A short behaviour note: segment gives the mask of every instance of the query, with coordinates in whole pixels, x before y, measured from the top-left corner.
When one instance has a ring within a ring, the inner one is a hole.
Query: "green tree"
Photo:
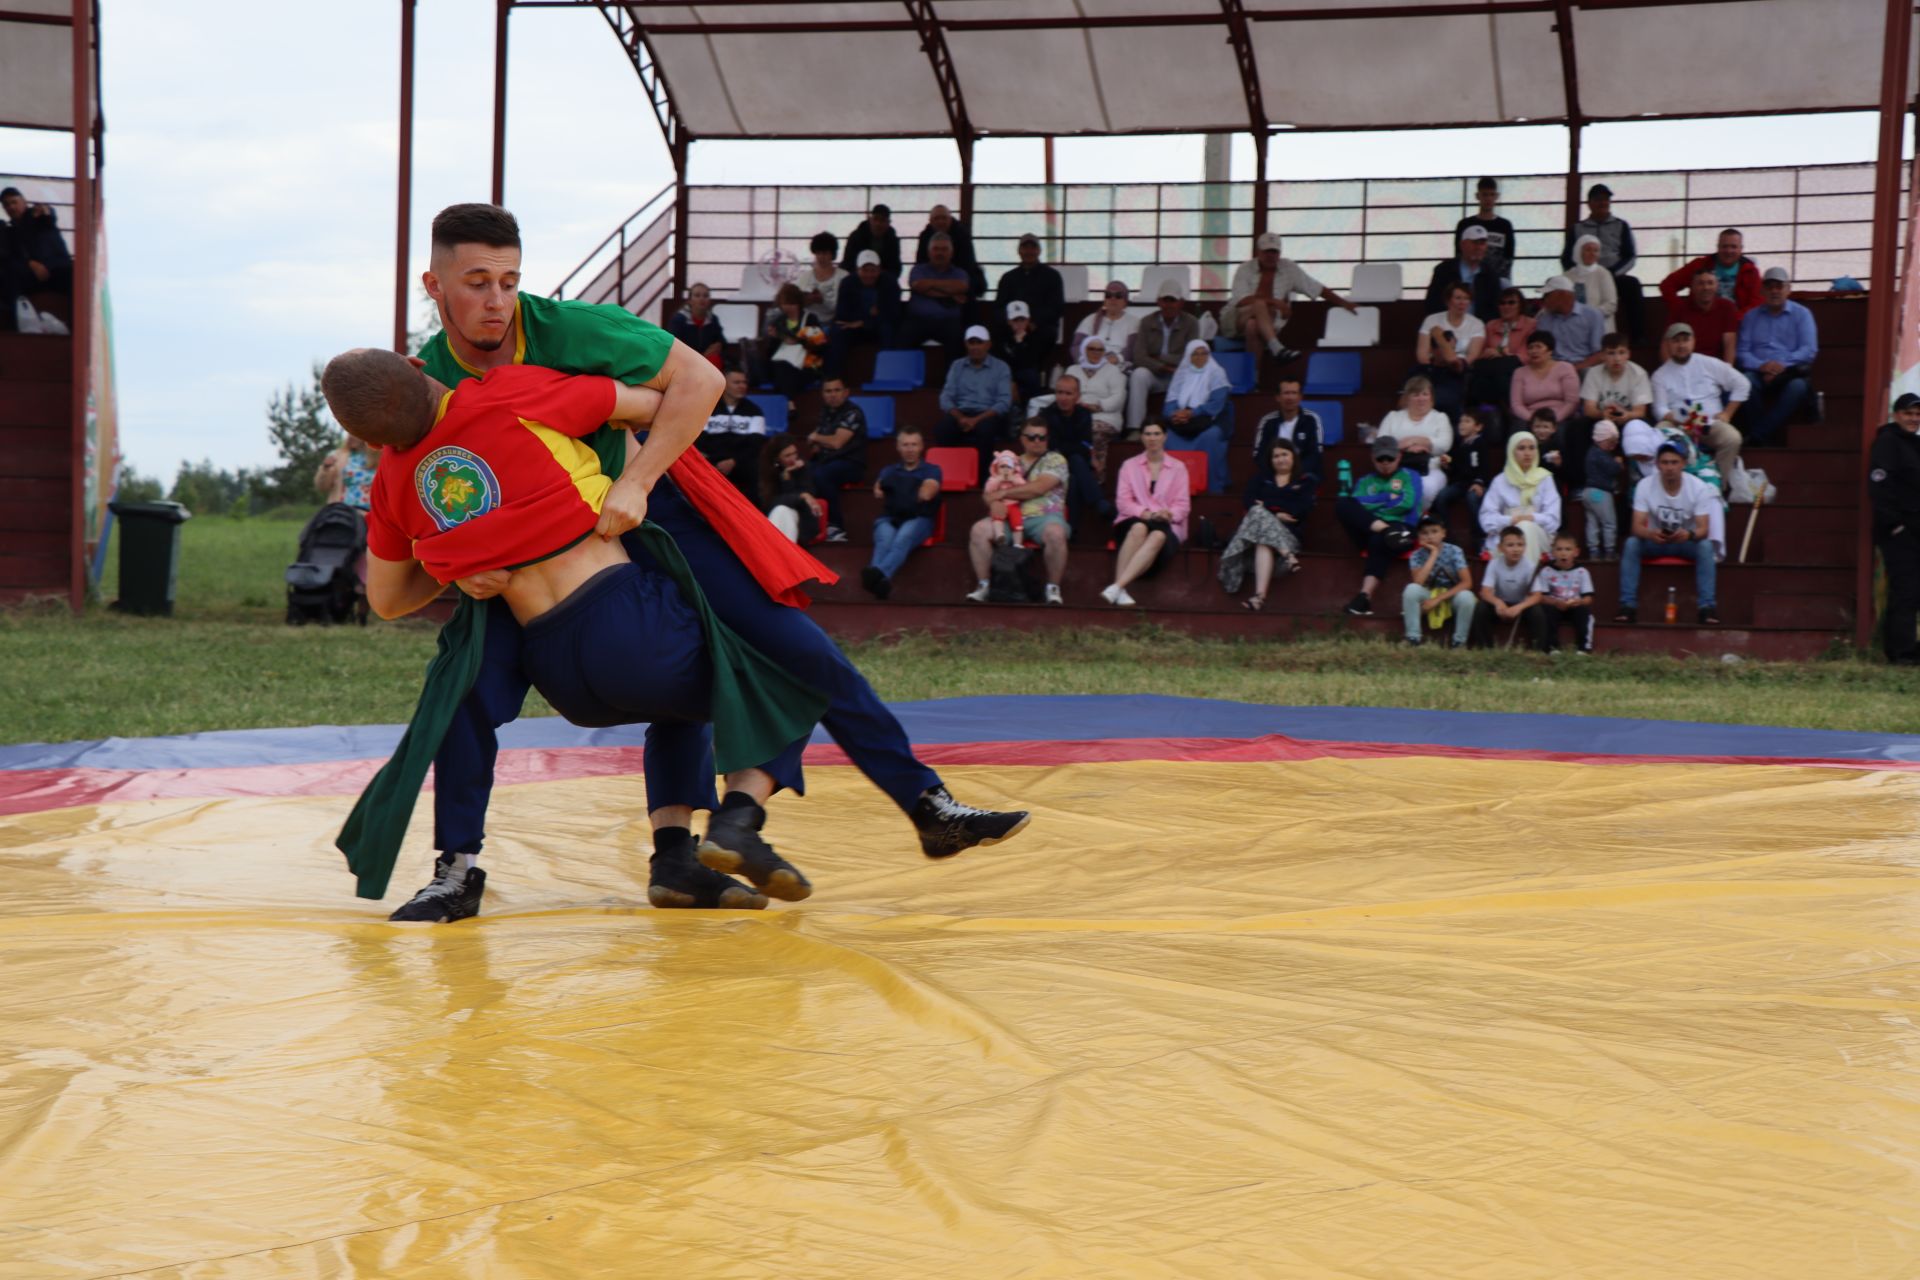
[[[130,465],[121,468],[114,500],[129,503],[144,503],[162,500],[165,489],[159,480],[142,475]]]
[[[171,500],[180,503],[196,514],[237,513],[251,510],[264,473],[244,469],[229,471],[218,467],[208,458],[196,463],[182,463],[169,496]]]
[[[321,366],[315,364],[309,384],[300,387],[290,383],[283,391],[272,394],[268,408],[268,432],[282,463],[259,475],[258,496],[267,505],[308,503],[314,501],[313,476],[322,459],[342,443],[342,433],[333,421],[320,388]]]

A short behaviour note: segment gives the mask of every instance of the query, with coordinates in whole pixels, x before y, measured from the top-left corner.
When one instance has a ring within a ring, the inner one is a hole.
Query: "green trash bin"
[[[108,504],[119,525],[119,598],[110,606],[118,611],[146,615],[172,616],[175,597],[180,550],[180,526],[191,514],[183,505],[173,502],[132,503],[116,501]]]

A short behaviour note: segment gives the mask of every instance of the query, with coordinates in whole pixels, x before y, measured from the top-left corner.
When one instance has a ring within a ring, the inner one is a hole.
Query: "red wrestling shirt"
[[[434,426],[421,441],[407,451],[384,450],[373,485],[367,537],[370,554],[387,561],[418,560],[433,578],[444,583],[476,573],[526,564],[562,550],[594,529],[610,482],[602,472],[595,451],[579,439],[603,425],[615,409],[616,383],[607,377],[567,376],[545,368],[521,365],[495,368],[477,380],[466,381],[443,397]]]

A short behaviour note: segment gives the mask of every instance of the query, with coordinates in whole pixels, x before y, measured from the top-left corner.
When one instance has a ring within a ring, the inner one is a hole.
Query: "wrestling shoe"
[[[955,801],[944,786],[936,786],[922,793],[909,815],[918,832],[925,856],[936,859],[950,857],[970,847],[993,845],[1012,838],[1025,828],[1031,820],[1028,811],[997,812],[978,809]]]
[[[706,836],[697,849],[698,861],[712,870],[729,875],[742,875],[768,896],[788,901],[802,901],[813,892],[806,876],[777,854],[759,834],[767,816],[764,808],[751,802],[730,806],[726,803],[712,814]]]
[[[449,923],[476,916],[484,891],[486,872],[479,867],[462,869],[459,855],[442,853],[436,858],[434,879],[388,917],[391,922]]]
[[[738,881],[702,865],[695,857],[690,840],[686,849],[652,855],[650,862],[649,904],[660,909],[713,909],[762,910],[768,906],[768,898]]]

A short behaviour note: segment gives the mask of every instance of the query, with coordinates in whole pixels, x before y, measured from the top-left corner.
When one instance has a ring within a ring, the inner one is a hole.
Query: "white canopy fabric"
[[[32,18],[71,18],[72,0],[5,0],[0,5],[0,126],[63,129],[72,128],[72,28],[64,23],[36,22]]]
[[[962,119],[974,135],[1049,135],[1249,131],[1260,117],[1267,128],[1375,129],[1503,124],[1877,108],[1885,8],[1880,0],[1590,0],[1568,0],[1573,66],[1566,66],[1554,0],[1490,0],[1471,13],[1459,0],[933,0],[924,4],[871,0],[799,4],[643,2],[627,4],[685,128],[698,138],[951,136]],[[959,90],[956,105],[944,99],[928,44],[945,49]],[[1243,15],[1253,94],[1236,55],[1236,11]]]

